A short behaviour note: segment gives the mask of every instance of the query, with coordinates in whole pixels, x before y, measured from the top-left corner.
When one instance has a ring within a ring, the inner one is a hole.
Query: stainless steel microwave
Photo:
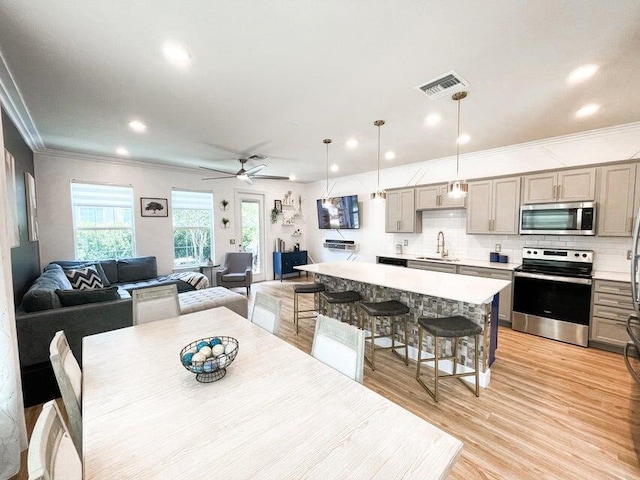
[[[557,235],[595,235],[596,227],[596,202],[582,202],[580,203],[562,203],[527,205],[522,205],[520,211],[520,234]]]

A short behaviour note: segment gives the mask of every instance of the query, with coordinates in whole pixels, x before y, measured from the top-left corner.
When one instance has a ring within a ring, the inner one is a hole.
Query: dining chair
[[[39,416],[34,427],[29,444],[27,457],[28,480],[82,480],[82,465],[79,453],[75,449],[74,444],[65,425],[55,400],[51,400],[43,405],[42,411]]]
[[[177,286],[173,284],[147,288],[132,290],[133,308],[133,324],[137,325],[159,320],[176,317],[180,316],[180,311]]]
[[[66,337],[63,331],[57,331],[50,345],[50,358],[53,369],[63,400],[69,421],[71,437],[76,448],[78,455],[82,455],[82,426],[81,403],[81,391],[82,373],[78,363],[70,348]]]
[[[358,382],[363,384],[364,364],[365,332],[351,325],[323,315],[318,315],[316,319],[316,325],[311,353],[313,357]]]
[[[280,316],[282,301],[271,296],[261,292],[257,292],[256,295],[250,321],[275,335],[279,335],[280,321]]]

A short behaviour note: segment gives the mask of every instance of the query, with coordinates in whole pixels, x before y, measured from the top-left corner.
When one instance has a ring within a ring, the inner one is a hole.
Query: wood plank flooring
[[[500,327],[497,361],[492,368],[490,387],[477,398],[457,380],[441,382],[441,398],[437,405],[415,380],[415,363],[406,366],[388,352],[376,354],[376,372],[365,366],[364,385],[458,438],[464,443],[464,449],[449,478],[464,479],[640,479],[640,387],[633,382],[625,368],[621,355],[590,348],[586,349],[517,332]],[[280,337],[306,352],[310,352],[314,326],[314,320],[304,318],[300,323],[300,332],[297,336],[293,327],[293,297],[291,284],[301,281],[295,279],[283,282],[270,281],[252,285],[251,301],[258,290],[283,299]],[[26,409],[28,427],[31,431],[41,406]],[[312,295],[301,296],[301,304],[310,309]],[[16,479],[26,479],[26,461]]]

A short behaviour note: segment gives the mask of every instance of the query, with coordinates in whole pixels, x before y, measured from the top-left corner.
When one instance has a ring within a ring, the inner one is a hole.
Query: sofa
[[[158,276],[156,257],[139,257],[116,260],[106,260],[97,262],[65,261],[51,262],[26,293],[16,312],[16,325],[21,367],[27,367],[49,361],[49,344],[57,330],[64,330],[72,350],[81,365],[82,359],[82,337],[132,325],[132,304],[130,290],[166,284],[176,284],[179,292],[192,291],[196,289],[189,283],[166,276]],[[89,266],[95,270],[101,278],[103,288],[88,290],[76,290],[72,286],[64,270],[78,270]]]

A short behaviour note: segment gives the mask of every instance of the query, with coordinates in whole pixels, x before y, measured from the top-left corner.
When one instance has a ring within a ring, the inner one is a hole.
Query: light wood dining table
[[[83,341],[82,394],[84,479],[237,479],[254,478],[277,479],[432,479],[445,477],[463,448],[459,440],[324,364],[224,307],[85,337]],[[224,378],[212,383],[200,383],[180,364],[179,351],[193,340],[212,336],[231,336],[239,341],[239,352]]]

